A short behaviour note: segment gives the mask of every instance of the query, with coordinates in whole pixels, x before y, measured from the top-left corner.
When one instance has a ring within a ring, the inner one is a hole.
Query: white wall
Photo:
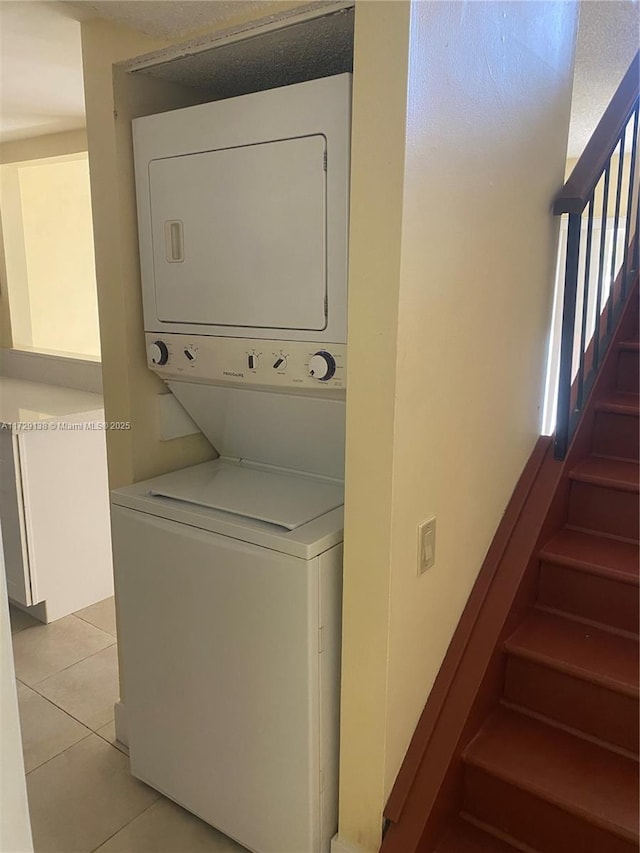
[[[568,131],[576,14],[575,4],[560,2],[415,2],[411,4],[409,64],[404,149],[391,152],[396,164],[404,157],[399,270],[386,266],[386,299],[377,299],[378,245],[370,241],[368,262],[360,241],[352,242],[346,507],[344,676],[343,680],[340,837],[369,851],[378,850],[383,807],[504,508],[538,436],[558,223],[551,215],[551,199],[562,183]],[[359,138],[359,104],[354,104],[354,166],[352,214],[382,222],[380,205],[361,206],[363,189],[356,182],[364,141]],[[437,519],[436,566],[418,577],[418,523],[434,515]],[[388,161],[383,158],[369,174],[370,194],[378,190],[395,207],[398,194],[385,195]],[[357,9],[356,45],[363,20],[380,15],[376,2]],[[390,114],[378,116],[379,133],[388,136],[397,123]],[[392,4],[391,16],[398,22],[404,4]],[[388,257],[396,257],[387,235],[383,244]],[[385,353],[385,365],[377,372],[377,352]],[[367,104],[370,114],[382,109],[374,100]],[[372,134],[368,141],[375,149],[380,141]],[[365,226],[352,221],[352,232]]]
[[[0,529],[0,757],[0,852],[5,853],[32,853],[33,848],[27,798],[25,773],[23,757],[9,616],[5,571]]]

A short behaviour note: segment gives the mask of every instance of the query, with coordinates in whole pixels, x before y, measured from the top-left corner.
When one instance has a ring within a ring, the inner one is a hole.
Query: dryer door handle
[[[167,262],[172,263],[179,263],[184,261],[184,228],[182,220],[171,220],[165,222],[165,253]]]

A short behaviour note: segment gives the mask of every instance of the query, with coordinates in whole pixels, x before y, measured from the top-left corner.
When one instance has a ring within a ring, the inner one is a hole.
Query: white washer
[[[314,853],[328,850],[337,825],[337,792],[342,540],[342,489],[336,482],[219,460],[114,491],[112,510],[119,636],[132,773],[257,853]],[[221,502],[233,506],[234,514],[207,507]]]

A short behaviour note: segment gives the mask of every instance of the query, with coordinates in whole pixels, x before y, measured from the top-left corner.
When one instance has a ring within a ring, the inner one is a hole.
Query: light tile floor
[[[248,853],[245,849],[130,775],[126,748],[116,741],[112,707],[118,696],[118,669],[114,601],[109,598],[46,626],[16,608],[10,608],[25,766],[35,853]]]

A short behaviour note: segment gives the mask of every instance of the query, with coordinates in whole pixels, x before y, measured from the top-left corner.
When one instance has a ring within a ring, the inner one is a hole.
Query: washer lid
[[[199,506],[231,513],[242,517],[272,524],[288,530],[293,530],[343,504],[343,486],[334,482],[292,474],[267,470],[255,466],[219,460],[215,466],[186,469],[159,478],[149,491],[150,495],[170,498]]]

